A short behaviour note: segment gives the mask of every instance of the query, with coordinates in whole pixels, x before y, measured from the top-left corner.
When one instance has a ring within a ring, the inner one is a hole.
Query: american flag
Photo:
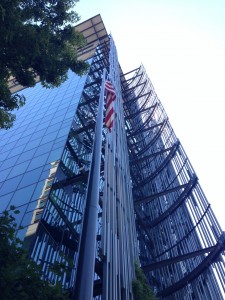
[[[116,98],[116,93],[114,88],[111,82],[106,80],[105,82],[105,86],[106,104],[106,110],[105,121],[105,125],[109,130],[111,132],[113,126],[114,118],[114,113],[113,102]]]

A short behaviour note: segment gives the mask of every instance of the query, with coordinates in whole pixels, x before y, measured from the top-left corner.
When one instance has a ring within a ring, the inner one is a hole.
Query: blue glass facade
[[[27,98],[26,105],[19,110],[15,112],[17,118],[12,128],[8,130],[1,130],[0,133],[0,182],[0,198],[1,196],[0,207],[1,211],[8,209],[12,205],[17,206],[21,213],[17,217],[17,224],[26,227],[30,224],[34,210],[41,195],[47,179],[61,157],[64,149],[69,132],[82,92],[85,82],[87,76],[80,77],[70,72],[68,80],[58,88],[50,89],[43,88],[39,82],[34,88],[26,89],[20,92]],[[23,232],[27,231],[24,228]]]

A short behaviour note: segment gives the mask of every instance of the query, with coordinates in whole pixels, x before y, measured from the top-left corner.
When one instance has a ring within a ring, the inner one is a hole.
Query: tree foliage
[[[132,281],[134,282],[132,283],[134,299],[137,300],[156,300],[156,298],[154,294],[151,290],[144,274],[142,270],[138,265],[139,264],[135,263],[135,271],[136,279]]]
[[[0,128],[8,128],[12,126],[15,116],[10,113],[13,109],[17,109],[25,104],[25,97],[18,95],[11,95],[8,86],[8,79],[13,78],[20,84],[25,87],[32,87],[35,83],[35,78],[39,78],[42,84],[47,87],[59,86],[67,77],[67,72],[69,68],[80,76],[88,69],[88,64],[78,59],[76,49],[85,45],[85,41],[82,35],[74,30],[73,25],[79,20],[79,16],[72,9],[78,0],[0,0],[0,71]]]
[[[27,252],[21,247],[22,243],[15,235],[16,231],[16,226],[15,219],[9,212],[5,212],[0,217],[0,287],[1,293],[0,298],[3,300],[37,300],[41,299],[50,300],[65,300],[70,298],[62,289],[61,284],[52,285],[48,282],[41,279],[41,268],[38,266],[28,258]],[[13,207],[10,208],[13,209],[13,214],[20,213]]]

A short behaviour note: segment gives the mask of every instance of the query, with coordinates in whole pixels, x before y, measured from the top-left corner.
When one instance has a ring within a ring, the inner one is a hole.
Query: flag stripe
[[[106,90],[107,90],[112,93],[115,94],[115,91],[113,85],[112,86],[111,82],[107,81],[106,80],[105,85]]]
[[[106,81],[105,84],[106,103],[106,112],[105,121],[105,125],[109,130],[111,132],[113,126],[114,120],[114,114],[113,101],[115,101],[116,97],[115,89],[110,81]]]
[[[112,125],[113,127],[114,119],[112,114],[111,118],[108,119],[106,123],[107,129],[108,127],[111,131]]]
[[[106,109],[108,109],[108,107],[112,106],[113,100],[113,99],[109,94],[108,97],[106,99]]]
[[[112,106],[106,110],[106,117],[105,117],[107,120],[108,116],[108,115],[112,115],[113,112],[114,114],[114,110]]]
[[[113,107],[108,113],[105,118],[105,120],[106,126],[108,124],[108,120],[113,118],[114,114],[114,112]]]

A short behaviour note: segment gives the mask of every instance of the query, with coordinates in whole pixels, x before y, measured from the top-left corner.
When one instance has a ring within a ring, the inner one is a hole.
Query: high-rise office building
[[[16,216],[18,228],[23,227],[17,234],[23,239],[32,259],[42,265],[43,277],[53,282],[61,281],[64,287],[72,291],[73,299],[133,299],[132,282],[135,277],[134,265],[135,261],[139,262],[153,291],[157,294],[158,299],[224,299],[225,285],[225,269],[224,258],[225,236],[199,184],[198,179],[175,133],[147,75],[143,66],[123,75],[119,64],[113,39],[108,36],[99,14],[75,27],[87,38],[87,44],[80,52],[80,58],[89,60],[90,68],[88,74],[80,77],[70,72],[67,81],[58,88],[45,89],[38,82],[34,88],[23,89],[22,93],[26,96],[27,104],[16,113],[17,118],[13,127],[6,131],[0,130],[0,210],[9,209],[11,205],[17,206],[21,213]],[[111,81],[117,98],[113,102],[114,116],[114,124],[110,132],[103,124],[104,104],[104,83],[106,79]],[[62,276],[55,275],[49,267],[55,262],[63,262],[68,265],[68,271]]]

